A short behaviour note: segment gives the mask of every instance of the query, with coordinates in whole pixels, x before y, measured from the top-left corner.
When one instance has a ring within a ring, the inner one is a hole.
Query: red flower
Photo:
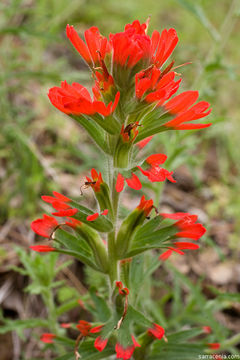
[[[139,205],[138,204],[137,209],[142,210],[143,210],[146,217],[148,216],[151,211],[153,207],[153,201],[152,199],[148,200],[145,200],[145,196],[143,195],[141,198]]]
[[[158,166],[160,164],[164,163],[167,158],[167,156],[163,154],[154,154],[150,156],[144,161],[151,167],[147,170],[142,169],[142,167],[138,166],[137,167],[142,173],[145,176],[152,182],[161,182],[166,180],[167,179],[172,182],[177,182],[173,179],[172,174],[174,173],[167,170]]]
[[[101,352],[102,351],[103,351],[107,344],[108,340],[107,338],[105,339],[104,339],[100,336],[99,336],[95,339],[94,346],[97,350]]]
[[[212,328],[209,326],[202,326],[203,331],[207,334],[210,334],[212,332]]]
[[[115,188],[117,192],[121,192],[123,190],[124,186],[124,181],[126,180],[128,186],[133,189],[136,190],[140,190],[142,187],[142,185],[138,177],[133,172],[131,178],[124,178],[122,174],[120,173],[118,173],[116,184]]]
[[[102,58],[104,59],[106,54],[110,52],[110,46],[107,39],[101,35],[97,27],[92,27],[85,31],[85,35],[86,45],[84,42],[79,36],[73,26],[66,25],[66,32],[67,36],[73,45],[87,63],[89,65],[94,66],[98,66],[99,62],[98,52],[100,52]]]
[[[149,335],[154,337],[160,340],[164,335],[165,331],[164,328],[159,325],[155,323],[153,324],[153,328],[148,329],[148,333]]]
[[[176,30],[172,28],[168,29],[170,30],[164,29],[161,33],[161,35],[157,30],[153,31],[151,39],[151,43],[152,61],[157,67],[161,67],[166,61],[172,53],[175,48],[178,41]]]
[[[76,325],[77,329],[80,331],[82,335],[86,337],[87,336],[88,336],[91,329],[91,324],[88,322],[84,320],[80,320],[78,325]]]
[[[122,295],[126,296],[129,295],[129,289],[127,287],[123,287],[123,285],[121,281],[116,281],[116,286],[119,290],[119,294]]]
[[[126,24],[124,32],[118,33],[110,36],[110,40],[112,45],[113,51],[113,62],[122,66],[127,66],[128,68],[132,68],[141,60],[145,60],[145,65],[148,65],[151,57],[151,42],[149,36],[147,36],[145,32],[147,25],[143,23],[141,26],[140,21],[136,20],[131,24]]]
[[[86,177],[87,180],[89,184],[93,189],[95,192],[99,192],[100,190],[100,185],[103,184],[103,181],[101,172],[97,173],[97,171],[93,168],[91,171],[91,173],[92,179],[88,177]]]
[[[29,248],[37,252],[48,252],[55,251],[55,248],[52,247],[47,245],[37,245],[35,246],[30,246]]]
[[[43,215],[43,219],[38,219],[32,222],[31,227],[34,232],[39,235],[44,237],[49,238],[58,225],[58,223],[56,219],[52,217],[45,214]]]
[[[133,343],[134,344],[124,348],[120,343],[117,343],[115,347],[116,355],[117,355],[117,359],[121,359],[126,360],[130,359],[136,347],[140,347],[140,346],[136,341],[133,335],[131,335],[131,336]]]
[[[50,89],[48,95],[51,102],[56,108],[65,113],[69,115],[77,115],[79,116],[83,114],[88,115],[93,115],[98,113],[104,116],[108,116],[112,114],[116,107],[119,101],[120,93],[118,92],[115,97],[114,103],[111,102],[106,106],[104,102],[92,100],[90,95],[87,89],[78,83],[74,83],[70,86],[66,81],[62,81],[61,87],[54,87]]]
[[[51,343],[55,342],[53,340],[56,336],[55,334],[49,333],[43,333],[40,338],[41,341],[45,343]]]
[[[108,213],[108,209],[106,209],[100,214],[106,216]]]
[[[46,203],[51,203],[51,204],[56,201],[58,201],[62,203],[66,203],[71,202],[71,201],[72,200],[67,197],[55,191],[53,191],[53,195],[55,196],[46,196],[44,195],[41,197],[43,201],[48,202]]]
[[[78,211],[78,209],[74,208],[68,208],[70,209],[62,210],[61,210],[57,212],[53,212],[52,215],[59,217],[63,217],[74,216]]]
[[[209,103],[204,101],[199,102],[193,105],[198,98],[198,91],[187,91],[178,95],[165,104],[165,108],[169,113],[178,115],[173,119],[164,124],[164,126],[177,130],[199,129],[202,128],[209,127],[212,123],[204,124],[186,124],[186,122],[199,119],[204,117],[208,115],[211,111],[211,109],[207,111],[209,107]]]
[[[140,101],[143,97],[147,103],[157,102],[157,106],[160,106],[174,94],[178,90],[181,79],[175,82],[174,80],[175,76],[175,72],[170,72],[165,74],[155,67],[151,67],[150,69],[141,71],[140,73],[136,74],[135,79],[135,90],[136,96]]]
[[[214,350],[218,350],[220,347],[220,343],[208,343],[207,345],[210,349]]]
[[[127,143],[128,142],[132,143],[134,141],[138,134],[138,130],[139,122],[135,122],[135,123],[130,124],[125,127],[122,125],[121,131],[120,133],[122,137],[123,142]]]
[[[182,237],[189,238],[194,240],[198,240],[201,236],[203,236],[206,231],[202,224],[196,222],[199,216],[195,215],[191,215],[188,213],[181,213],[171,214],[161,213],[160,215],[166,218],[179,220],[173,225],[176,226],[180,231],[175,234],[175,237]]]

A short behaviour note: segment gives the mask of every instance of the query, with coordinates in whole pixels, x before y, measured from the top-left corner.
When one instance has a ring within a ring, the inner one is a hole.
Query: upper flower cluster
[[[91,119],[106,131],[112,134],[122,134],[123,129],[131,124],[127,118],[129,114],[136,114],[133,117],[141,127],[138,134],[135,126],[131,127],[134,135],[131,137],[131,130],[125,137],[125,142],[128,134],[132,143],[144,139],[160,131],[172,129],[183,130],[204,128],[212,124],[194,124],[189,122],[205,117],[210,113],[209,104],[204,101],[196,103],[198,96],[198,91],[186,91],[169,100],[178,90],[181,80],[174,70],[174,60],[169,65],[165,65],[178,43],[178,37],[175,29],[165,29],[160,33],[155,29],[150,37],[147,33],[149,19],[141,25],[138,19],[126,25],[124,31],[114,34],[110,34],[109,38],[102,36],[97,27],[92,27],[84,32],[85,41],[81,39],[74,27],[67,25],[66,32],[68,38],[90,68],[92,72],[95,83],[92,89],[93,93],[93,100],[86,88],[76,82],[71,85],[63,81],[60,87],[52,87],[49,92],[49,98],[53,105],[61,111],[73,117],[82,116],[87,119]],[[145,116],[151,113],[154,118],[154,127],[152,122]],[[112,119],[102,119],[110,115]],[[128,101],[131,106],[124,106]],[[120,123],[118,128],[116,123]]]

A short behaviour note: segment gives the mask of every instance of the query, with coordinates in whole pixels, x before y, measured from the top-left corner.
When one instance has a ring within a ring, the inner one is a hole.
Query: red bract
[[[142,185],[139,179],[136,174],[132,173],[132,177],[130,178],[124,178],[122,174],[118,173],[116,184],[116,186],[115,188],[117,192],[121,192],[123,190],[124,186],[124,181],[126,181],[128,186],[133,189],[136,190],[140,190],[142,187]]]
[[[177,130],[185,130],[198,129],[208,127],[212,124],[211,123],[205,124],[185,124],[187,122],[199,119],[204,117],[208,115],[212,110],[207,110],[209,107],[209,103],[204,101],[199,102],[193,105],[198,98],[198,91],[187,91],[178,95],[172,99],[164,105],[166,110],[172,114],[178,115],[173,119],[164,124],[165,127],[171,128]]]
[[[171,55],[177,44],[178,40],[177,34],[175,29],[171,28],[169,30],[165,29],[161,32],[161,35],[157,30],[153,31],[151,39],[151,45],[152,61],[157,67],[161,67]]]
[[[49,238],[52,234],[58,225],[58,223],[56,219],[52,217],[45,214],[43,215],[43,219],[38,219],[32,222],[31,227],[34,232],[39,235],[44,237]]]
[[[99,215],[98,211],[97,213],[95,213],[91,215],[87,216],[87,221],[92,221],[96,220],[99,216]]]
[[[182,237],[189,238],[194,240],[198,240],[201,236],[203,236],[206,231],[202,224],[196,222],[199,216],[195,215],[191,215],[188,213],[181,213],[171,214],[161,213],[162,214],[159,214],[165,218],[173,219],[178,221],[174,224],[180,231],[175,234],[175,237]]]
[[[144,194],[141,198],[139,205],[138,204],[137,209],[142,210],[143,210],[146,217],[148,216],[151,211],[153,207],[153,201],[152,199],[146,200]]]
[[[92,179],[88,177],[86,177],[87,180],[89,184],[93,189],[95,192],[99,192],[100,190],[100,185],[103,184],[103,180],[102,177],[101,172],[97,173],[97,171],[93,168],[91,171],[91,173]]]
[[[37,252],[48,252],[55,251],[55,248],[52,247],[47,245],[36,245],[34,246],[30,246],[29,248]]]
[[[109,339],[104,339],[100,336],[96,338],[94,343],[94,347],[99,351],[101,351],[99,352],[103,351],[107,344],[108,340]]]
[[[145,35],[146,24],[141,25],[139,21],[136,20],[131,24],[126,25],[124,32],[118,33],[110,36],[110,41],[112,45],[113,53],[113,62],[122,66],[126,66],[132,68],[141,60],[146,60],[146,66],[149,62],[151,57],[151,42],[149,36]]]
[[[67,36],[73,45],[87,63],[88,65],[93,66],[97,66],[99,63],[98,51],[104,60],[106,54],[110,52],[110,46],[107,39],[101,35],[97,27],[92,27],[85,31],[85,37],[86,43],[81,39],[76,31],[73,26],[66,25],[66,32]]]
[[[102,101],[98,101],[92,100],[90,95],[87,89],[78,83],[75,82],[71,85],[66,82],[62,80],[61,87],[54,87],[50,89],[48,95],[51,102],[56,108],[65,113],[69,115],[76,115],[80,116],[85,114],[90,116],[98,113],[104,116],[108,116],[112,114],[116,107],[119,101],[120,93],[118,92],[115,97],[114,103],[110,102],[107,106]]]
[[[45,343],[52,343],[55,341],[53,341],[56,336],[55,334],[49,333],[43,333],[40,338],[41,341]]]
[[[153,324],[153,328],[148,329],[148,333],[149,335],[154,337],[160,340],[164,335],[165,331],[164,328],[159,325],[155,323]]]
[[[78,211],[78,209],[74,209],[70,208],[71,209],[61,210],[57,212],[53,212],[52,215],[59,217],[61,217],[74,216]]]
[[[135,81],[135,90],[136,96],[139,100],[143,99],[149,103],[156,102],[159,107],[174,94],[178,90],[181,79],[175,82],[174,80],[175,76],[175,72],[170,72],[165,74],[155,67],[149,68],[151,69],[141,71],[140,73],[136,74]]]
[[[154,136],[150,136],[142,140],[135,144],[140,148],[138,149],[140,149],[144,148],[151,140],[153,137]]]
[[[123,347],[120,343],[117,343],[115,347],[116,354],[117,359],[127,360],[130,359],[136,347],[140,347],[140,346],[136,341],[133,335],[131,335],[131,336],[133,343],[134,344],[127,347]]]
[[[177,182],[173,179],[172,174],[174,173],[167,170],[158,166],[160,164],[164,163],[167,158],[167,156],[163,154],[154,154],[150,156],[144,161],[151,167],[147,170],[142,169],[142,167],[138,166],[137,166],[144,176],[145,176],[152,182],[161,182],[166,180],[167,179],[172,182]]]

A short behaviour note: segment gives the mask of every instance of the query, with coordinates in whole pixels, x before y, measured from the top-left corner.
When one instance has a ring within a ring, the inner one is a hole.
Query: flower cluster
[[[165,29],[160,33],[155,30],[150,37],[148,31],[149,19],[142,25],[138,20],[126,25],[124,31],[104,37],[96,26],[85,31],[83,40],[72,26],[67,25],[66,32],[69,40],[90,69],[94,82],[91,95],[88,89],[75,81],[71,85],[62,80],[61,86],[51,88],[48,95],[51,102],[56,108],[73,119],[84,128],[99,148],[106,156],[108,167],[103,174],[95,169],[91,169],[91,176],[86,176],[80,188],[80,198],[84,200],[85,191],[90,188],[95,196],[98,209],[93,210],[66,196],[54,191],[52,196],[42,196],[42,200],[53,207],[54,211],[50,215],[44,214],[43,218],[32,221],[32,229],[36,234],[52,241],[50,245],[35,245],[30,248],[39,252],[56,252],[73,256],[84,264],[109,277],[112,291],[105,299],[110,308],[110,314],[106,323],[95,326],[84,320],[80,320],[76,327],[80,333],[75,346],[76,358],[80,358],[81,346],[78,341],[89,337],[96,350],[101,352],[108,346],[110,350],[115,352],[117,359],[129,360],[136,350],[139,358],[148,351],[155,340],[166,340],[165,331],[159,324],[153,323],[132,306],[131,288],[124,286],[129,272],[119,271],[119,265],[131,267],[131,258],[146,251],[163,249],[160,260],[167,260],[173,252],[183,255],[185,250],[194,250],[200,248],[196,242],[206,231],[202,224],[197,223],[198,216],[187,213],[168,214],[159,212],[152,199],[146,199],[143,194],[138,205],[120,224],[118,217],[119,199],[125,185],[138,192],[148,183],[169,181],[176,182],[172,171],[162,166],[167,161],[167,155],[160,153],[154,153],[145,158],[142,150],[155,135],[164,131],[175,130],[190,130],[208,127],[210,123],[199,124],[193,121],[206,117],[210,113],[209,104],[205,101],[198,101],[198,91],[187,91],[177,94],[182,80],[175,70],[174,61],[168,61],[179,41],[175,29]],[[137,312],[144,321],[145,330],[137,339],[134,333],[135,320],[134,316]],[[40,339],[46,343],[52,343],[59,338],[56,334],[45,333]],[[62,324],[63,328],[71,327],[71,324]],[[191,241],[181,241],[182,237]],[[208,344],[213,349],[217,349],[212,344]]]

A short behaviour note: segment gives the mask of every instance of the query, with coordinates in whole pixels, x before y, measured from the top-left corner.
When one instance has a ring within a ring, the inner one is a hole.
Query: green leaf
[[[90,136],[100,148],[100,149],[106,153],[109,153],[109,148],[107,142],[106,142],[104,133],[99,125],[92,120],[93,119],[87,119],[83,117],[76,116],[72,116],[76,122],[77,122],[87,131]]]
[[[96,290],[97,289],[94,288],[90,289],[90,295],[95,305],[97,319],[101,322],[105,322],[108,321],[111,315],[111,312],[109,308],[105,299],[98,295],[97,296]]]
[[[78,235],[77,237],[59,228],[55,231],[55,236],[54,240],[65,247],[65,249],[60,248],[56,248],[55,252],[62,253],[72,256],[78,259],[85,264],[90,266],[96,270],[100,271],[100,270],[96,264],[95,261],[92,250],[88,244]]]
[[[179,344],[173,344],[161,342],[156,342],[153,344],[153,348],[148,360],[199,360],[199,356],[200,354],[204,354],[205,346],[196,344],[187,344],[189,343],[183,344],[185,343]]]
[[[176,229],[172,226],[166,226],[166,227],[145,235],[145,236],[140,233],[140,234],[137,232],[133,239],[129,250],[125,257],[130,257],[143,252],[152,249],[159,248],[161,247],[163,242],[164,242],[176,233]]]
[[[135,144],[140,141],[146,138],[147,137],[154,135],[161,132],[170,130],[171,129],[163,126],[163,125],[172,118],[168,115],[170,114],[160,114],[158,108],[156,111],[156,109],[146,116],[142,122],[142,126],[140,127],[139,128],[139,132],[134,142]]]

